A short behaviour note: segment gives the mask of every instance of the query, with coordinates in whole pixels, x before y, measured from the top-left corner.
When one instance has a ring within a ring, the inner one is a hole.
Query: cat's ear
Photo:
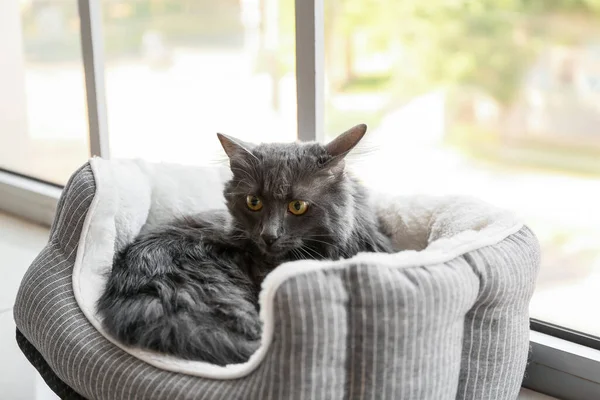
[[[346,156],[360,141],[364,136],[367,130],[367,124],[359,124],[349,129],[327,144],[325,146],[326,151],[335,159],[340,159]]]
[[[248,155],[252,155],[252,150],[254,146],[251,144],[221,133],[217,133],[217,136],[225,152],[230,159],[241,156]]]

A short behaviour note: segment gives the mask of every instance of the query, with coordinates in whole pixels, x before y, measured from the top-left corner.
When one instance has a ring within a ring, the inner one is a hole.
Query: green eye
[[[303,215],[308,209],[308,202],[301,200],[292,200],[288,205],[288,211],[295,215]]]
[[[263,205],[263,204],[260,198],[256,196],[252,195],[248,195],[246,198],[246,203],[248,208],[253,211],[258,211],[262,209]]]

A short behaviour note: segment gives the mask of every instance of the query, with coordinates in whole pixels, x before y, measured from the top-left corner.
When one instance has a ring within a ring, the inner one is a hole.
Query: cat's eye
[[[292,200],[288,205],[288,211],[295,215],[301,215],[305,213],[308,209],[308,202],[300,200]]]
[[[258,211],[262,209],[263,205],[263,204],[260,198],[254,195],[248,195],[246,198],[246,203],[248,208],[253,211]]]

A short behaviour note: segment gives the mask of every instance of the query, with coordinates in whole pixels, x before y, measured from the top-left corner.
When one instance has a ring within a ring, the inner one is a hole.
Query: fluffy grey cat
[[[357,125],[326,145],[315,143],[269,144],[254,145],[220,134],[219,139],[229,159],[233,176],[223,189],[228,211],[211,211],[180,219],[142,235],[115,256],[113,267],[103,294],[98,303],[98,311],[108,332],[125,344],[221,365],[245,362],[260,344],[261,326],[258,314],[258,292],[265,276],[282,262],[301,259],[335,259],[351,257],[359,252],[390,252],[392,247],[387,236],[382,233],[376,217],[368,202],[366,190],[344,170],[344,159],[366,133],[366,125]]]

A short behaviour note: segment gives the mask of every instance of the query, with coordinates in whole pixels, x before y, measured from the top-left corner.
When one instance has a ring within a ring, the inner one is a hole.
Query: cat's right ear
[[[241,156],[248,155],[253,156],[252,151],[253,145],[227,135],[219,133],[216,134],[225,152],[230,159]]]
[[[336,174],[342,172],[344,169],[344,159],[349,152],[358,144],[365,134],[367,130],[367,127],[364,123],[353,127],[340,135],[329,143],[325,145],[325,149],[332,158],[324,165]]]
[[[337,137],[329,143],[325,145],[325,149],[334,160],[341,160],[357,145],[364,136],[367,130],[366,124],[360,124],[351,128]]]

